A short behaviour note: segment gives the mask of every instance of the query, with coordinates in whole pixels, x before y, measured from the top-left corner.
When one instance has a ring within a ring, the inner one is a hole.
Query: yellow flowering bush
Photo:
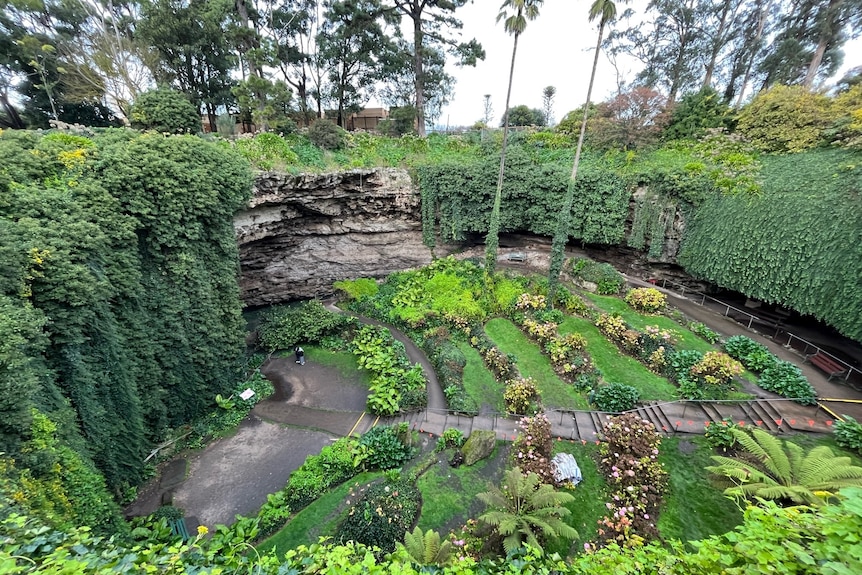
[[[740,375],[743,371],[742,364],[724,353],[716,351],[710,351],[705,354],[702,359],[691,368],[691,374],[703,380],[706,384],[718,386],[722,386],[726,385],[731,381],[733,377]]]
[[[625,301],[635,310],[642,313],[656,313],[665,307],[666,303],[666,297],[662,292],[655,288],[636,288],[628,291],[625,297]]]
[[[519,378],[508,381],[504,393],[504,398],[507,409],[510,413],[521,414],[526,414],[534,403],[538,402],[540,396],[534,380],[531,378]]]
[[[625,321],[619,315],[601,314],[596,321],[596,325],[603,334],[614,342],[621,342],[627,329]]]

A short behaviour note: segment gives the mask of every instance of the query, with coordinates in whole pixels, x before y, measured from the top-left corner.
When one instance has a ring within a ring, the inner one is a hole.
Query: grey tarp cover
[[[580,470],[573,455],[566,453],[559,453],[553,457],[552,464],[555,479],[559,484],[569,480],[574,486],[581,482],[582,475]]]

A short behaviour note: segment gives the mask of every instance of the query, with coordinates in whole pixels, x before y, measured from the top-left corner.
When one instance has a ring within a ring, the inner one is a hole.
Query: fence
[[[775,314],[761,312],[760,315],[744,310],[692,289],[671,280],[663,279],[653,283],[687,298],[694,303],[705,307],[708,301],[714,308],[723,309],[724,317],[730,317],[750,330],[755,322],[776,327],[776,332],[771,338],[777,342],[794,349],[806,357],[815,354],[819,354],[827,356],[846,368],[846,373],[843,379],[848,382],[852,376],[856,379],[862,378],[862,371],[819,346],[781,327],[781,321],[785,317]],[[742,322],[736,317],[741,316]]]

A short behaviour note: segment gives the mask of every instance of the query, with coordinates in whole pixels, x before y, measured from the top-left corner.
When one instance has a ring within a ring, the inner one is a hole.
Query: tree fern
[[[749,432],[739,429],[732,429],[737,442],[746,453],[738,457],[712,456],[715,465],[706,468],[719,477],[719,482],[728,488],[724,492],[732,496],[792,501],[797,504],[821,504],[825,497],[846,486],[862,486],[862,467],[854,466],[849,457],[836,456],[829,447],[823,446],[816,447],[806,452],[798,445],[780,440],[759,429],[753,429]]]
[[[516,467],[506,472],[501,488],[492,487],[491,491],[478,494],[479,499],[487,505],[489,510],[478,519],[494,528],[503,538],[503,547],[507,554],[526,544],[541,551],[543,539],[552,537],[577,538],[578,533],[561,519],[571,513],[563,505],[574,499],[570,494],[556,491],[551,485],[542,483],[541,479],[537,474],[531,473],[524,474]]]
[[[414,561],[420,565],[430,565],[445,566],[451,563],[454,556],[452,543],[446,539],[441,543],[440,535],[435,530],[429,530],[423,533],[421,529],[417,525],[412,532],[406,532],[403,547]]]

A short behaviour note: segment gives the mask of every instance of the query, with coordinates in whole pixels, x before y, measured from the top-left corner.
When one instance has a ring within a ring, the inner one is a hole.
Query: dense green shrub
[[[771,366],[779,359],[771,353],[766,346],[743,335],[736,335],[730,337],[725,341],[724,346],[725,351],[732,357],[739,360],[744,366],[752,371],[760,372]]]
[[[286,504],[296,512],[316,499],[330,488],[343,482],[356,474],[354,446],[354,439],[342,438],[334,443],[323,448],[319,454],[309,455],[301,466],[291,473],[288,483],[284,490]]]
[[[596,292],[603,295],[615,295],[620,293],[625,285],[625,279],[611,264],[605,263],[600,263],[584,258],[571,259],[571,273],[575,278],[594,283],[597,287]]]
[[[356,355],[359,367],[368,370],[371,374],[367,409],[372,413],[379,415],[391,415],[403,409],[418,409],[427,404],[426,381],[420,364],[410,364],[403,343],[394,339],[389,330],[382,326],[364,325],[357,332],[351,343],[352,353]]]
[[[720,335],[716,332],[701,322],[690,322],[688,325],[689,330],[702,339],[711,344],[719,343]],[[732,357],[739,358],[729,353]]]
[[[335,334],[356,323],[356,320],[344,315],[327,310],[319,300],[308,300],[297,305],[277,306],[268,309],[262,316],[259,328],[259,339],[267,351],[274,351],[280,349],[291,349],[298,344],[319,342],[325,336]]]
[[[466,392],[464,387],[463,376],[466,360],[465,356],[452,340],[450,332],[442,326],[424,334],[421,346],[431,362],[447,401],[447,406],[449,410],[465,413],[474,413],[478,410],[476,403]]]
[[[724,453],[731,449],[736,445],[737,441],[732,429],[740,427],[729,418],[724,418],[721,422],[708,424],[705,430],[704,436],[709,446]]]
[[[344,147],[345,141],[345,131],[340,127],[330,120],[318,119],[308,128],[308,137],[314,145],[325,150],[338,150]]]
[[[182,92],[166,88],[159,88],[140,94],[130,107],[130,120],[133,128],[141,129],[174,134],[191,133],[196,134],[202,130],[201,118],[199,112]]]
[[[833,428],[836,441],[840,446],[853,450],[862,455],[862,425],[853,418],[846,415],[842,415],[843,420],[835,422]]]
[[[396,543],[403,540],[405,532],[410,531],[419,510],[420,496],[418,489],[407,481],[400,480],[372,484],[361,498],[350,510],[347,516],[337,529],[336,539],[343,542],[352,541],[378,548],[377,554],[379,559],[385,554],[394,551]]]
[[[633,409],[640,398],[640,392],[635,388],[626,384],[616,383],[610,383],[596,389],[592,399],[598,409],[601,411],[612,413],[621,413]]]
[[[451,448],[460,448],[465,443],[466,439],[462,431],[457,428],[447,428],[437,440],[435,451],[442,451]]]
[[[252,138],[244,137],[237,140],[234,145],[241,155],[258,168],[263,170],[284,169],[299,162],[298,156],[291,148],[285,139],[279,135],[271,132],[265,132],[256,135]]]
[[[364,434],[359,441],[358,448],[359,455],[365,467],[373,470],[380,469],[385,470],[399,467],[411,458],[414,453],[413,447],[406,445],[399,435],[398,427],[384,426],[376,426]]]
[[[798,366],[786,361],[777,361],[772,365],[765,369],[760,375],[758,383],[763,389],[776,393],[784,397],[796,399],[800,403],[810,405],[816,404],[816,392]]]

